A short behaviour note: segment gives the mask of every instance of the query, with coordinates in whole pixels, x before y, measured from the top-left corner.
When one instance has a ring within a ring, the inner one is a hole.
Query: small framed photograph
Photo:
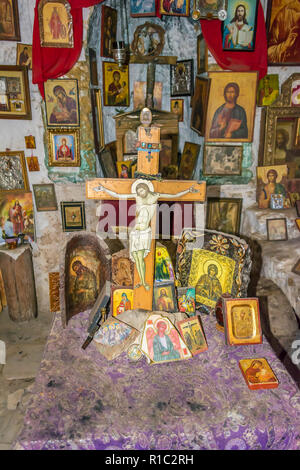
[[[298,275],[300,275],[300,258],[294,266],[293,265],[292,272]]]
[[[159,286],[154,286],[153,299],[153,311],[175,312],[177,309],[177,305],[175,293],[174,283],[167,283],[163,284],[161,282]]]
[[[221,232],[235,235],[239,235],[240,226],[240,222],[242,206],[242,198],[207,198],[207,215],[206,228],[212,230],[220,231]]]
[[[188,180],[192,178],[196,165],[201,146],[197,144],[190,142],[185,142],[183,152],[181,158],[179,169],[179,175],[180,179]]]
[[[113,43],[116,42],[117,32],[117,20],[118,14],[117,10],[108,6],[104,5],[103,4],[101,12],[102,16],[101,29],[101,57],[113,58],[113,54],[112,51],[113,47]]]
[[[57,127],[61,125],[73,127],[79,127],[80,123],[78,84],[77,79],[57,79],[55,80],[47,80],[44,85],[45,95],[45,102],[47,121],[47,127]]]
[[[257,13],[259,0],[248,0],[242,4],[237,4],[236,0],[227,0],[227,17],[222,24],[223,50],[228,51],[250,52],[255,50],[255,41],[256,31]]]
[[[127,107],[129,106],[129,68],[127,64],[121,68],[115,63],[103,61],[103,84],[104,106]]]
[[[15,65],[17,66],[0,65],[0,119],[20,119],[31,120],[31,107],[27,67]]]
[[[41,47],[62,48],[74,48],[73,25],[73,18],[71,12],[70,3],[66,0],[41,0],[38,5],[38,13],[40,37],[40,43]]]
[[[196,14],[197,19],[220,19],[219,16],[219,11],[223,10],[227,11],[227,0],[194,0],[194,7]]]
[[[66,128],[61,127],[53,129],[49,128],[48,131],[48,156],[49,166],[53,166],[76,167],[80,166],[80,129]]]
[[[208,347],[202,326],[201,325],[200,318],[197,316],[190,318],[176,322],[176,326],[178,329],[187,346],[192,354],[194,356],[208,349]]]
[[[252,358],[250,359],[243,359],[239,361],[239,366],[247,385],[250,390],[267,389],[277,388],[279,384],[278,380],[270,366],[268,362],[265,358]]]
[[[1,5],[0,28],[0,41],[20,41],[21,39],[19,22],[18,1],[16,0],[2,0]]]
[[[55,188],[54,184],[33,184],[33,189],[37,211],[56,211],[58,208],[56,197]]]
[[[64,232],[68,232],[84,230],[86,229],[85,210],[85,202],[61,202],[62,227]]]
[[[195,287],[179,287],[177,288],[178,300],[178,308],[179,312],[183,312],[187,314],[189,316],[194,316],[196,312],[195,308]]]
[[[262,332],[261,328],[259,304],[258,298],[234,298],[236,299],[228,298],[223,300],[224,329],[226,345],[227,344],[231,346],[239,345],[262,344]]]
[[[300,200],[296,200],[295,203],[296,211],[298,216],[300,217]]]
[[[156,9],[155,0],[130,0],[130,13],[131,17],[151,17],[156,16]]]
[[[189,16],[190,6],[190,0],[160,0],[160,10],[159,10],[161,15],[178,16],[185,16],[185,17]]]
[[[182,99],[170,99],[170,111],[178,116],[178,122],[183,122],[184,120],[184,100]]]
[[[203,164],[203,175],[208,176],[216,176],[241,175],[242,169],[243,148],[241,145],[237,146],[213,145],[205,145],[204,151]]]
[[[31,157],[26,157],[28,169],[31,172],[36,171],[40,171],[39,160],[38,162],[38,157],[34,156],[29,156]]]
[[[296,218],[295,221],[297,227],[300,232],[300,218]]]
[[[201,136],[204,136],[205,132],[206,117],[207,111],[209,93],[210,85],[210,80],[206,78],[196,77],[195,80],[195,89],[194,94],[191,100],[192,110],[190,127]]]
[[[193,95],[193,81],[194,77],[193,72],[193,58],[188,60],[183,60],[177,61],[175,65],[170,65],[170,81],[171,97],[182,96],[189,96]]]
[[[7,191],[29,191],[29,185],[26,167],[25,157],[23,151],[10,151],[8,152],[0,152],[0,192]]]
[[[257,101],[257,105],[261,107],[264,106],[268,106],[272,105],[279,95],[279,74],[267,74],[258,82]]]
[[[267,224],[267,236],[269,241],[281,241],[288,240],[287,227],[286,218],[276,218],[272,219],[268,219],[266,220]]]
[[[206,42],[202,34],[199,34],[197,38],[197,74],[207,73],[208,69],[208,50]]]
[[[16,65],[29,67],[27,68],[32,71],[32,45],[28,44],[17,43],[17,56]]]

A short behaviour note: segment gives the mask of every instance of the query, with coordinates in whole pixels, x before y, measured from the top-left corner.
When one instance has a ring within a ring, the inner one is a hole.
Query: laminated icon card
[[[279,383],[277,378],[274,373],[269,364],[265,358],[254,358],[250,359],[244,359],[239,361],[239,366],[246,382],[250,390],[264,389],[277,388]]]
[[[224,324],[225,340],[226,344],[231,346],[236,345],[243,345],[258,344],[262,343],[262,333],[260,320],[259,303],[257,298],[239,298],[231,299],[224,299]]]
[[[191,358],[192,355],[187,346],[172,323],[168,318],[158,314],[151,314],[147,319],[144,325],[141,344],[141,349],[148,359],[150,359],[151,363],[161,363],[181,360]]]
[[[116,358],[126,350],[127,350],[132,343],[134,343],[139,334],[139,331],[132,327],[124,323],[113,317],[109,317],[100,328],[95,335],[93,339],[96,346],[99,352],[105,356],[107,360],[112,360]]]

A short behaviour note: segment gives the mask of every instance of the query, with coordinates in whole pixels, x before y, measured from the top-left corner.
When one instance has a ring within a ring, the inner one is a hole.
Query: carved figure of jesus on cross
[[[155,237],[156,211],[158,201],[190,201],[205,202],[206,186],[204,182],[170,180],[166,181],[156,179],[150,180],[150,176],[158,173],[159,161],[159,128],[155,127],[139,127],[138,174],[144,176],[135,180],[121,179],[97,179],[87,182],[87,198],[104,200],[115,199],[132,199],[136,201],[136,213],[135,226],[129,234],[129,245],[130,257],[135,262],[133,308],[138,309],[152,310],[155,255]],[[145,126],[149,126],[149,117],[150,110],[146,109],[141,112],[141,119],[143,123],[143,113],[147,116],[148,122],[144,121]],[[150,148],[152,159],[147,158]],[[149,175],[149,179],[145,178]]]

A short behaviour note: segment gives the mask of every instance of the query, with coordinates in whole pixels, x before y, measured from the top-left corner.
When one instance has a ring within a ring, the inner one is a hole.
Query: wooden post
[[[37,316],[37,303],[32,258],[30,248],[29,246],[21,247],[14,250],[0,251],[0,270],[1,268],[4,283],[8,309],[9,317],[16,322],[20,322],[29,320]]]

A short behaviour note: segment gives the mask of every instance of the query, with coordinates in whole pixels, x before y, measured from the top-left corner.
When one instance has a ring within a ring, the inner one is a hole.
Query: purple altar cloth
[[[300,449],[300,393],[291,377],[277,358],[266,340],[261,345],[232,347],[225,346],[223,334],[215,329],[215,319],[207,316],[201,317],[209,348],[192,359],[164,364],[147,365],[145,358],[137,363],[130,363],[125,352],[113,361],[107,361],[97,350],[93,343],[84,351],[81,346],[86,338],[88,316],[87,312],[76,315],[71,319],[66,330],[62,327],[59,313],[55,315],[52,329],[46,344],[44,355],[24,421],[24,426],[13,449],[124,449],[128,450],[165,449],[195,449]],[[238,365],[240,358],[266,357],[280,382],[278,389],[252,391],[248,389]]]

